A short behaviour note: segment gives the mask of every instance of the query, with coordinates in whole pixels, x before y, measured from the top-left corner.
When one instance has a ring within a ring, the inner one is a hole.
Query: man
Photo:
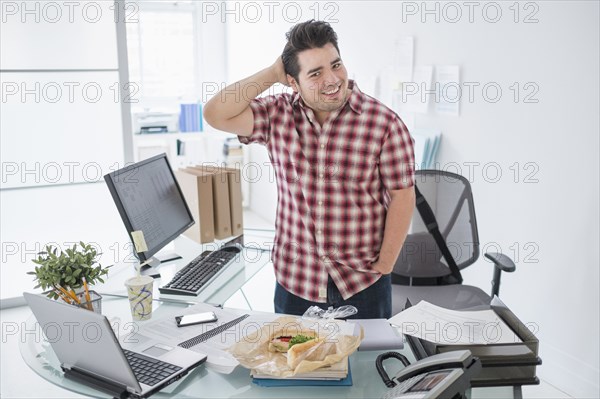
[[[412,141],[405,126],[396,114],[374,99],[360,92],[356,84],[350,80],[339,53],[336,34],[328,23],[317,21],[308,21],[294,26],[286,35],[288,41],[280,58],[272,65],[247,78],[227,87],[207,102],[204,111],[205,120],[215,128],[237,134],[242,143],[259,143],[266,146],[276,174],[278,189],[275,244],[272,256],[277,282],[275,293],[275,312],[302,315],[309,306],[317,305],[323,308],[353,305],[359,309],[356,318],[389,318],[391,314],[391,272],[407,233],[414,205],[414,162]],[[295,92],[256,98],[264,91],[277,82],[291,87]]]

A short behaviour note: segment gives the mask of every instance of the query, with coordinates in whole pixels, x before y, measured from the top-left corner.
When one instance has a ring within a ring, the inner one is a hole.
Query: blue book
[[[196,132],[201,130],[201,108],[200,104],[180,104],[180,117],[179,121],[180,127],[180,132]]]

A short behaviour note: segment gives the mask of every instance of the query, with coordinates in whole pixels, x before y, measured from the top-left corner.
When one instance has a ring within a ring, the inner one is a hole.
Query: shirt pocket
[[[373,180],[376,176],[378,165],[378,159],[374,153],[368,148],[362,146],[358,143],[344,143],[337,146],[335,156],[332,158],[336,161],[329,165],[328,174],[332,181],[336,181],[342,183],[362,183]]]

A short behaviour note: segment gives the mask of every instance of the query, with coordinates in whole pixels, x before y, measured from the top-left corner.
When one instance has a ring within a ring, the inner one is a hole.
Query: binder
[[[539,347],[539,340],[498,297],[494,296],[490,304],[491,309],[509,326],[522,341],[517,343],[480,345],[476,344],[464,345],[453,345],[437,344],[407,335],[405,337],[417,360],[437,354],[455,350],[469,349],[472,354],[480,359],[482,364],[482,371],[472,379],[472,387],[481,387],[525,385],[539,385],[539,379],[536,375],[536,368],[543,363],[538,355]],[[406,306],[412,306],[408,302]]]

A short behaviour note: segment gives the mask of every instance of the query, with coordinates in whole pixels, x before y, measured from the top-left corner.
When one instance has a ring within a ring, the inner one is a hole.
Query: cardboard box
[[[211,173],[226,173],[227,177],[229,192],[229,200],[231,227],[231,235],[236,236],[243,234],[243,202],[241,184],[241,172],[239,169],[223,167],[207,164],[201,165],[203,164],[192,167]]]
[[[182,170],[176,170],[175,175],[183,193],[185,199],[196,223],[182,234],[199,243],[206,243],[213,242],[215,238],[214,220],[213,213],[213,186],[211,177],[188,173]]]
[[[198,176],[210,176],[212,183],[213,207],[213,213],[215,238],[222,239],[232,236],[231,226],[230,203],[229,193],[228,174],[216,168],[210,169],[199,167],[190,167],[183,170],[187,173],[194,174]]]

